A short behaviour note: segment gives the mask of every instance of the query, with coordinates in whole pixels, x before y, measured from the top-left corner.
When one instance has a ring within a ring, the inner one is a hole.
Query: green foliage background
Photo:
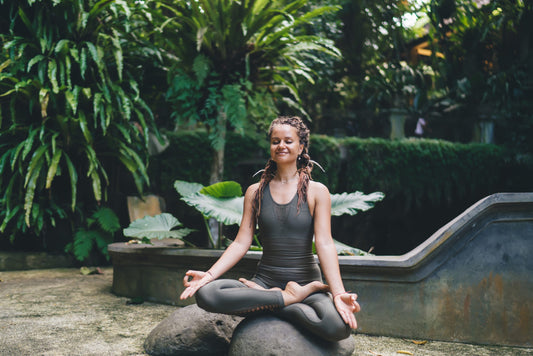
[[[324,174],[316,165],[313,172],[314,179],[327,184],[332,193],[359,191],[366,193],[381,191],[385,193],[385,199],[367,212],[353,216],[336,217],[332,219],[334,237],[340,241],[367,251],[373,246],[376,254],[397,254],[406,252],[423,241],[439,228],[480,199],[490,194],[505,191],[527,191],[532,189],[533,171],[527,163],[517,161],[509,151],[499,146],[478,143],[458,144],[442,140],[420,139],[392,140],[373,138],[337,138],[321,135],[312,135],[310,142],[311,158],[316,161],[325,169]],[[172,185],[175,179],[206,184],[209,177],[204,173],[209,167],[211,156],[207,155],[209,143],[206,132],[195,131],[169,135],[171,145],[162,154],[152,157],[149,173],[157,187],[156,192],[164,196],[167,203],[167,209],[188,227],[193,227],[199,230],[193,238],[195,244],[205,244],[202,217],[180,201]],[[268,157],[265,139],[254,139],[233,134],[228,142],[225,153],[233,159],[227,160],[225,180],[233,180],[242,184],[244,190],[259,179],[251,176],[263,167]]]
[[[123,226],[127,223],[126,195],[138,195],[145,187],[166,197],[168,209],[193,228],[201,218],[181,203],[171,185],[176,178],[206,184],[217,162],[224,162],[224,180],[236,180],[245,187],[258,179],[251,176],[263,167],[269,152],[264,139],[258,134],[277,113],[309,115],[312,132],[311,155],[326,171],[316,167],[312,175],[335,192],[383,190],[388,197],[367,213],[332,220],[335,238],[364,249],[374,246],[379,254],[405,252],[483,196],[498,191],[532,191],[533,75],[533,2],[520,0],[494,0],[481,5],[468,0],[416,2],[325,0],[180,1],[176,0],[0,0],[0,249],[15,241],[16,247],[63,251],[65,244],[79,258],[89,258],[96,248],[105,255],[106,243],[117,239],[116,226],[100,222],[117,221]],[[388,137],[388,110],[400,106],[407,115],[406,132],[411,132],[418,116],[426,117],[432,129],[428,136],[447,140],[389,140],[374,138],[334,138],[338,136]],[[481,120],[494,122],[496,145],[469,144]],[[149,158],[147,141],[162,128],[178,132],[166,132],[171,144],[163,153]],[[421,41],[427,41],[430,50],[445,56],[407,58],[406,53]],[[403,14],[425,12],[426,23],[412,29],[402,26]],[[212,148],[226,145],[223,156],[213,156]],[[187,123],[198,131],[183,132]]]
[[[148,134],[149,128],[157,132],[151,110],[141,97],[138,79],[141,73],[132,62],[133,57],[138,61],[141,46],[128,38],[138,14],[126,1],[89,1],[85,0],[57,1],[13,1],[1,0],[0,5],[0,38],[2,45],[0,75],[0,233],[13,241],[21,235],[33,235],[33,245],[52,250],[62,250],[66,243],[74,240],[74,252],[77,257],[87,257],[95,242],[98,249],[105,254],[107,242],[113,241],[113,231],[102,230],[102,234],[91,228],[92,213],[99,215],[98,221],[117,217],[112,209],[101,210],[116,193],[116,180],[124,179],[140,192],[149,184],[146,171]]]

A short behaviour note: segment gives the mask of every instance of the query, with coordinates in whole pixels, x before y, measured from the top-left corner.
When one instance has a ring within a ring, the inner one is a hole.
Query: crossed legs
[[[338,313],[329,295],[321,291],[327,290],[327,286],[317,281],[301,286],[295,282],[289,282],[284,291],[278,288],[266,289],[254,282],[243,279],[238,281],[229,279],[220,279],[212,282],[199,289],[196,294],[197,304],[206,311],[234,315],[247,315],[266,310],[274,312],[279,317],[289,321],[327,340],[336,341],[349,337],[351,331],[350,327],[346,325]]]

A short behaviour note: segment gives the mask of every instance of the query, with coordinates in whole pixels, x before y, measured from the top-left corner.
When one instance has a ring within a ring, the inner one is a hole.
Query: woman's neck
[[[280,169],[278,166],[278,169],[274,178],[274,180],[275,180],[283,184],[287,184],[298,180],[299,177],[297,169],[295,167],[287,169]]]

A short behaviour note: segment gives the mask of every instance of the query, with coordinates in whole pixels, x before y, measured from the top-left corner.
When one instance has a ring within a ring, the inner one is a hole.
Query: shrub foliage
[[[14,1],[0,0],[0,39],[2,43],[0,73],[0,193],[0,232],[13,237],[19,232],[29,232],[39,236],[48,229],[53,229],[59,219],[67,219],[81,226],[98,204],[105,203],[113,172],[122,166],[132,176],[139,192],[148,181],[146,147],[149,127],[153,121],[151,111],[141,98],[134,68],[128,62],[128,50],[133,47],[126,37],[133,11],[127,1],[72,0],[68,1],[34,0]],[[85,245],[91,245],[90,241],[100,241],[92,237]]]

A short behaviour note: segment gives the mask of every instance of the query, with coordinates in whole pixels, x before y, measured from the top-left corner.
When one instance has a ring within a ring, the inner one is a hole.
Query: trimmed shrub
[[[415,139],[396,141],[381,139],[370,139],[348,138],[341,141],[347,153],[342,176],[345,180],[341,183],[345,191],[359,190],[367,192],[378,190],[385,193],[388,199],[402,199],[405,203],[405,209],[429,204],[436,206],[450,204],[458,199],[466,199],[470,197],[491,194],[502,184],[502,170],[506,161],[505,150],[499,146],[476,143],[462,144],[439,140]]]
[[[532,191],[533,165],[530,159],[515,160],[507,150],[499,146],[475,143],[467,144],[454,143],[442,140],[414,139],[394,141],[378,138],[363,139],[354,137],[339,139],[322,135],[311,135],[310,156],[326,170],[324,174],[317,166],[313,171],[313,178],[327,185],[332,193],[359,191],[366,193],[381,191],[386,194],[385,199],[367,212],[353,216],[344,216],[332,218],[332,233],[337,240],[366,251],[373,247],[373,252],[380,255],[395,255],[407,252],[422,242],[438,229],[483,197],[497,192],[510,191]],[[163,196],[167,203],[167,211],[173,214],[188,227],[199,229],[193,242],[201,245],[206,242],[202,217],[180,200],[172,184],[177,179],[208,184],[211,159],[211,152],[206,133],[198,130],[167,134],[171,144],[162,154],[151,157],[149,172],[155,192]],[[267,140],[229,133],[226,147],[225,180],[234,180],[240,183],[244,189],[260,179],[251,175],[263,168],[268,158],[268,145]]]

